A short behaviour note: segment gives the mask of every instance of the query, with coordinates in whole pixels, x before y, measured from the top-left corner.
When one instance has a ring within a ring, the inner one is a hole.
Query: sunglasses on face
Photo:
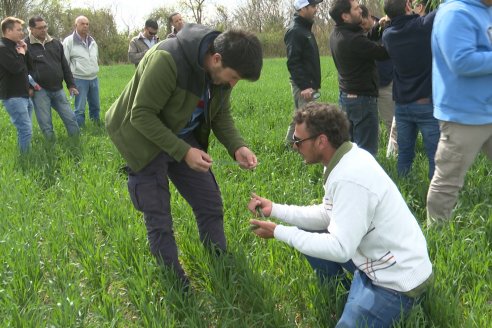
[[[293,135],[292,140],[292,145],[294,145],[298,147],[305,141],[317,138],[320,135],[316,135],[312,136],[302,139],[298,138],[297,136]]]

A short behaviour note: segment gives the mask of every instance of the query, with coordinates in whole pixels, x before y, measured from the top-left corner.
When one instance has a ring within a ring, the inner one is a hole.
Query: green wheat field
[[[266,59],[261,79],[254,83],[242,81],[234,89],[232,98],[233,112],[237,125],[260,161],[255,171],[244,171],[233,165],[225,150],[216,140],[212,139],[210,153],[215,162],[213,169],[222,191],[229,255],[219,258],[212,257],[201,245],[191,209],[176,191],[172,188],[172,211],[181,260],[192,281],[193,292],[184,297],[174,284],[174,278],[170,272],[159,269],[149,251],[142,215],[133,208],[126,189],[126,178],[120,169],[125,163],[110,141],[103,127],[88,124],[78,141],[69,139],[59,117],[53,114],[57,141],[54,145],[45,143],[35,121],[32,153],[25,158],[18,158],[16,144],[16,133],[5,110],[0,109],[0,190],[0,327],[333,327],[342,312],[347,293],[341,286],[326,284],[320,286],[306,260],[299,253],[280,242],[256,238],[249,230],[247,204],[251,191],[281,203],[302,204],[317,204],[323,195],[321,166],[305,166],[299,155],[284,148],[283,140],[293,107],[285,59]],[[397,327],[492,327],[492,165],[482,154],[469,172],[452,222],[439,229],[424,229],[436,278],[434,285],[405,322],[399,323]],[[378,160],[398,186],[421,226],[425,224],[425,202],[428,185],[426,160],[420,140],[414,170],[408,178],[401,179],[396,176],[396,160],[384,158],[387,132],[383,129]],[[102,117],[134,73],[134,65],[102,66],[100,74]],[[337,102],[338,90],[335,71],[331,58],[323,57],[322,102]]]

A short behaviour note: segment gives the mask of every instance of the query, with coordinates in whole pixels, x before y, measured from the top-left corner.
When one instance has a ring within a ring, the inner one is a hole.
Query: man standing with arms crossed
[[[317,10],[317,6],[323,0],[296,0],[294,3],[295,12],[293,21],[287,30],[284,39],[287,51],[287,66],[289,71],[295,110],[298,110],[310,101],[315,99],[314,95],[319,96],[319,90],[321,86],[321,77],[320,60],[318,46],[314,35],[311,30]],[[292,142],[292,137],[294,129],[294,122],[291,122],[287,131],[285,143],[290,146]]]
[[[440,6],[436,16],[432,33],[433,78],[434,115],[440,122],[441,131],[435,159],[436,167],[427,196],[427,204],[428,224],[441,223],[451,218],[452,211],[456,203],[459,191],[463,186],[465,174],[481,149],[490,161],[492,158],[492,0],[451,0]],[[490,175],[487,180],[490,184]]]
[[[75,79],[75,83],[79,94],[75,96],[75,113],[77,122],[80,128],[85,125],[85,111],[86,101],[89,105],[89,115],[91,120],[96,124],[100,124],[100,113],[99,84],[97,74],[99,70],[98,61],[98,47],[95,40],[89,34],[89,20],[84,16],[78,16],[75,21],[75,31],[63,41],[65,56]]]
[[[234,124],[231,114],[230,98],[231,90],[240,79],[255,81],[259,78],[262,66],[262,51],[260,42],[253,34],[238,30],[232,30],[221,33],[201,25],[187,24],[177,36],[151,48],[137,68],[134,76],[116,102],[111,106],[106,115],[106,126],[110,137],[128,164],[128,189],[135,208],[143,213],[151,252],[157,260],[175,271],[185,289],[189,286],[189,281],[179,261],[171,214],[168,178],[172,181],[180,193],[193,209],[202,243],[214,252],[226,252],[226,240],[223,224],[223,211],[220,191],[211,169],[214,160],[206,153],[210,131],[227,149],[229,153],[243,169],[253,169],[257,164],[256,156],[247,146]]]
[[[334,0],[329,11],[331,17],[336,23],[335,29],[330,36],[330,47],[335,65],[338,71],[338,75],[340,94],[339,101],[341,109],[346,112],[350,123],[350,129],[351,139],[360,147],[370,152],[373,156],[377,156],[379,134],[379,122],[377,101],[379,84],[378,74],[375,60],[384,60],[390,58],[384,47],[368,39],[360,25],[362,21],[361,10],[357,0]]]
[[[3,36],[0,42],[0,98],[12,121],[17,130],[19,148],[21,153],[29,151],[31,145],[32,131],[32,110],[33,106],[30,98],[32,91],[29,86],[28,77],[28,69],[31,63],[27,49],[27,46],[23,40],[24,36],[23,27],[24,21],[14,17],[7,17],[1,23],[1,27]]]
[[[35,81],[41,86],[41,89],[34,92],[33,101],[37,120],[41,130],[46,139],[51,140],[55,138],[52,121],[51,108],[54,108],[62,120],[70,136],[75,136],[79,134],[79,127],[75,118],[75,114],[71,109],[62,85],[64,80],[69,90],[70,94],[78,94],[70,69],[66,60],[61,42],[51,37],[47,32],[48,26],[42,17],[38,16],[33,16],[29,21],[30,34],[25,40],[33,62],[33,66],[30,72]]]

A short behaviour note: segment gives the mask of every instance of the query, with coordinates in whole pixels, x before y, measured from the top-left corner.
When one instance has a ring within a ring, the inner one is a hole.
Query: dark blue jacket
[[[404,104],[411,103],[423,98],[432,98],[432,66],[431,35],[433,23],[436,11],[434,11],[423,17],[416,15],[403,15],[393,18],[389,27],[384,30],[383,35],[383,43],[389,54],[393,62],[394,68],[393,91],[393,98],[396,103]]]
[[[379,76],[379,87],[386,87],[392,82],[393,78],[393,64],[390,58],[385,60],[376,60],[376,63]],[[372,41],[379,42],[377,43],[382,44],[382,33],[384,29],[380,26],[379,22],[380,18],[372,15],[373,20],[376,22],[371,30],[368,32],[367,37]]]
[[[380,61],[376,61],[376,63],[379,75],[379,86],[382,87],[388,86],[392,81],[393,79],[393,63],[390,58],[389,60]]]

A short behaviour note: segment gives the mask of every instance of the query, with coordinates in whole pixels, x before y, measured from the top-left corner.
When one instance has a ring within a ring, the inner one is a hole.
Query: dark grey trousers
[[[142,170],[137,173],[128,168],[128,189],[135,208],[143,213],[146,226],[151,253],[166,266],[172,267],[180,278],[187,281],[186,275],[179,262],[177,247],[173,231],[173,222],[171,213],[168,177],[172,182],[179,192],[191,206],[195,215],[201,241],[205,246],[224,251],[226,250],[226,241],[223,224],[223,206],[220,191],[213,174],[210,170],[204,173],[192,170],[184,161],[178,162],[166,153],[162,152]],[[200,148],[193,136],[185,139],[191,146]]]

